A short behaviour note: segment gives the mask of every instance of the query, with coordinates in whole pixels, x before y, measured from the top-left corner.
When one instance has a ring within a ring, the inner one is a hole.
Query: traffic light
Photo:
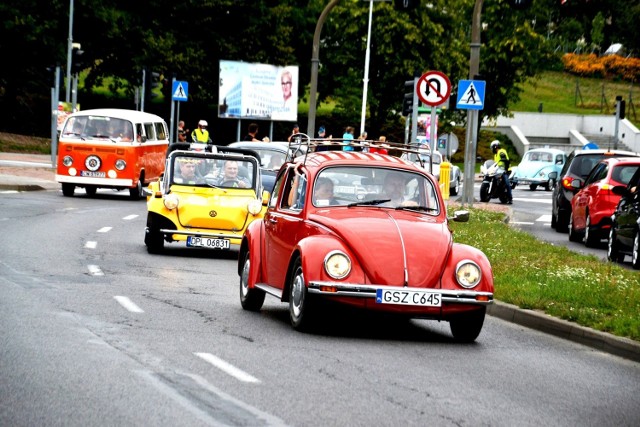
[[[404,82],[405,91],[403,100],[402,111],[403,116],[407,116],[412,114],[414,106],[415,81],[416,80],[410,80]]]
[[[85,68],[87,68],[83,58],[84,51],[81,49],[79,44],[72,47],[72,61],[71,70],[72,74],[77,74]]]
[[[420,0],[394,0],[394,5],[396,9],[401,10],[411,10],[416,8],[420,4]]]
[[[156,89],[162,89],[163,86],[161,73],[152,71],[150,68],[146,68],[145,77],[145,88],[144,93],[145,97],[145,101],[148,102],[153,98],[160,96],[156,91]]]

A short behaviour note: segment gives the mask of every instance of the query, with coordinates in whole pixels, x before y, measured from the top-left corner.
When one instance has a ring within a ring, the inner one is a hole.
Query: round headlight
[[[121,171],[125,169],[126,165],[126,161],[122,159],[118,159],[115,163],[115,166],[117,170]]]
[[[254,199],[255,200],[251,200],[248,204],[248,210],[250,214],[255,215],[259,214],[262,208],[262,204],[260,200]]]
[[[73,158],[70,156],[65,156],[62,161],[63,165],[67,167],[71,166],[73,162]]]
[[[351,262],[348,256],[342,252],[338,251],[333,251],[328,254],[325,258],[324,263],[325,270],[329,276],[335,279],[341,279],[345,277],[350,273],[351,269]]]
[[[467,288],[473,288],[480,282],[481,278],[481,270],[477,264],[469,260],[459,262],[456,268],[456,277],[457,281],[462,287]]]
[[[172,210],[177,208],[179,204],[179,199],[177,195],[173,194],[168,194],[164,199],[164,205],[167,209]]]

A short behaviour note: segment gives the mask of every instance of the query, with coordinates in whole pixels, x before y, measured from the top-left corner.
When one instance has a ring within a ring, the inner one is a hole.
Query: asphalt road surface
[[[424,321],[399,322],[336,310],[328,311],[325,323],[312,333],[304,334],[290,329],[287,307],[269,296],[261,313],[243,312],[239,303],[236,253],[186,249],[172,244],[164,255],[148,255],[143,243],[146,208],[144,201],[128,201],[127,193],[101,189],[93,200],[82,196],[80,189],[76,197],[66,198],[58,191],[0,192],[0,230],[2,241],[0,256],[0,425],[47,425],[58,426],[119,425],[310,426],[487,425],[640,426],[640,364],[488,316],[477,343],[464,345],[453,342],[447,323]]]

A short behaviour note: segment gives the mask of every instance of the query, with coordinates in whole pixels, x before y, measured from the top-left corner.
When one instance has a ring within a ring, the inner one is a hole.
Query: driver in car
[[[225,187],[244,188],[250,188],[251,186],[250,182],[245,178],[238,175],[239,167],[237,161],[233,160],[227,160],[224,165],[223,171],[223,175],[219,179],[218,185]]]

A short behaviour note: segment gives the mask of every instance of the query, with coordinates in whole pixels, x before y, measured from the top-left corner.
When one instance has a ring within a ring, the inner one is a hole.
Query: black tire
[[[248,288],[248,278],[250,270],[250,253],[247,251],[245,255],[240,280],[239,292],[241,305],[244,310],[256,312],[260,311],[265,299],[265,292],[259,289],[253,288],[252,289]]]
[[[530,183],[529,188],[532,191],[536,191],[536,190],[538,186],[537,184],[531,184]]]
[[[75,189],[75,185],[73,184],[66,183],[62,183],[62,192],[64,196],[68,197],[72,197],[74,194]]]
[[[621,263],[624,261],[625,255],[620,252],[619,242],[617,241],[617,237],[613,224],[609,234],[608,240],[607,251],[607,259],[612,262],[616,262]]]
[[[460,180],[459,178],[455,178],[454,181],[454,186],[450,188],[450,195],[451,195],[455,196],[459,194],[460,186]]]
[[[142,180],[141,178],[140,180],[138,180],[137,186],[133,188],[129,188],[129,196],[130,200],[132,200],[136,201],[141,199],[143,195],[142,194],[142,189],[143,185]]]
[[[568,227],[568,235],[569,241],[576,242],[581,242],[583,237],[583,233],[577,233],[574,228],[573,225],[573,214],[571,214]]]
[[[485,306],[480,309],[466,314],[459,315],[449,320],[451,332],[455,340],[462,343],[470,343],[476,340],[482,329],[486,311]]]
[[[484,181],[481,185],[480,190],[480,201],[483,202],[488,202],[490,201],[489,188],[489,184],[485,182]]]
[[[86,188],[85,186],[85,191],[88,197],[93,197],[96,195],[97,187],[93,186],[87,186]]]
[[[562,211],[558,211],[557,219],[555,228],[558,233],[563,233],[568,231],[569,219],[569,215],[571,214],[563,213]]]
[[[586,246],[591,248],[596,247],[600,244],[600,240],[598,237],[598,233],[595,232],[595,229],[592,228],[589,214],[587,212],[585,228],[584,237],[584,242]]]
[[[633,243],[632,254],[632,267],[637,270],[639,270],[640,268],[640,230],[639,230],[637,231],[636,231]]]
[[[153,254],[159,254],[163,252],[164,248],[164,237],[160,231],[159,227],[155,223],[153,217],[149,213],[147,220],[147,225],[145,237],[144,241],[147,248],[148,253]]]
[[[309,330],[313,322],[314,314],[314,302],[312,297],[308,292],[305,282],[300,258],[297,258],[294,264],[291,276],[289,290],[289,309],[291,325],[296,331],[305,331]]]
[[[551,224],[551,228],[554,229],[556,229],[557,225],[557,219],[556,215],[552,214],[554,213],[552,212]]]
[[[501,203],[507,203],[508,201],[508,196],[505,194],[503,194],[499,196],[499,199]]]
[[[546,191],[551,191],[553,190],[555,185],[555,181],[553,179],[549,179],[544,187]]]

